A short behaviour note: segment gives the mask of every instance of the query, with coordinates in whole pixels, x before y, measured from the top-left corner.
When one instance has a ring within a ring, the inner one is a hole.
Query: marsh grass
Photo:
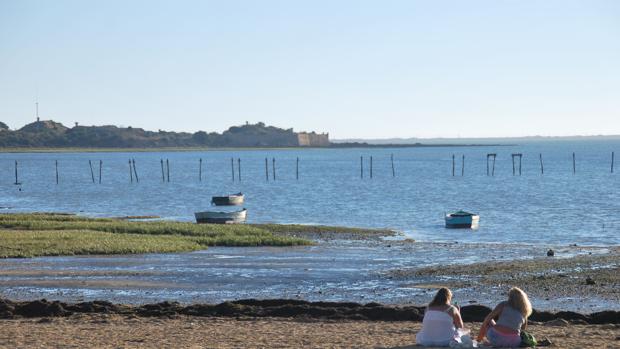
[[[198,224],[186,222],[160,221],[134,221],[123,219],[83,217],[69,214],[49,213],[22,213],[18,214],[0,214],[0,258],[57,255],[98,254],[119,254],[191,251],[205,249],[211,246],[293,246],[314,244],[310,240],[294,236],[298,233],[320,234],[322,233],[385,236],[396,234],[393,231],[339,227],[304,225],[254,224]]]
[[[157,253],[192,251],[204,248],[201,244],[190,239],[185,239],[174,236],[147,236],[135,234],[119,234],[86,230],[46,231],[26,231],[0,230],[0,258],[17,258],[41,256],[76,255],[101,254],[120,254]]]
[[[43,213],[32,214],[0,214],[0,257],[26,257],[50,255],[95,254],[118,254],[192,251],[206,248],[210,246],[282,246],[311,245],[311,241],[299,238],[283,236],[259,227],[248,225],[222,225],[164,221],[140,222],[112,219],[89,218],[63,214]]]
[[[259,227],[275,233],[313,233],[318,234],[323,233],[348,234],[382,236],[393,236],[398,234],[396,231],[388,229],[372,229],[349,227],[314,225],[286,224],[254,224],[251,226]]]

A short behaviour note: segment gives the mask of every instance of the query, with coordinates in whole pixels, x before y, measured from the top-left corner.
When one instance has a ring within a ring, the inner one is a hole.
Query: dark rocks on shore
[[[488,307],[481,305],[470,305],[464,306],[460,309],[461,316],[464,322],[479,322],[484,321],[484,318],[493,310]]]
[[[547,256],[549,257],[553,257],[555,254],[554,250],[553,249],[549,249],[547,252]]]
[[[182,305],[176,302],[166,302],[136,306],[121,305],[103,301],[99,301],[75,303],[51,302],[44,299],[27,302],[15,302],[0,298],[0,318],[7,319],[25,317],[29,318],[36,317],[47,318],[68,316],[80,313],[98,313],[148,317],[176,317],[180,315],[211,317],[273,317],[336,320],[399,321],[422,321],[425,307],[411,306],[391,306],[374,303],[361,304],[350,302],[311,302],[287,299],[272,299],[262,300],[250,299],[221,303],[216,305],[202,304]],[[620,311],[604,311],[587,315],[571,312],[560,312],[556,313],[533,311],[530,321],[546,322],[561,319],[571,322],[584,322],[590,324],[620,324]],[[469,305],[461,308],[462,319],[467,322],[482,322],[492,309],[481,305]]]

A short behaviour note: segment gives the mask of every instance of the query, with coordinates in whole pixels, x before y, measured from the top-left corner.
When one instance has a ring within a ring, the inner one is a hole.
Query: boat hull
[[[196,212],[195,214],[196,222],[199,223],[225,224],[230,223],[242,223],[246,221],[247,215],[247,211],[248,210],[244,209],[240,211],[230,212],[216,212],[212,211]]]
[[[240,193],[239,194],[226,196],[213,196],[211,201],[213,205],[220,206],[233,206],[242,205],[244,202],[244,195]]]
[[[445,220],[445,224],[446,228],[467,228],[476,229],[479,225],[479,215],[463,216],[458,216],[446,215]]]

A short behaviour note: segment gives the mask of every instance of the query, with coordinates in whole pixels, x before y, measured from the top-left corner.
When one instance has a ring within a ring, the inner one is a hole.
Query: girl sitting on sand
[[[526,328],[527,324],[527,318],[531,315],[532,311],[531,304],[525,292],[515,287],[509,290],[508,296],[508,300],[500,303],[494,309],[485,319],[482,325],[477,340],[482,341],[485,335],[492,346],[499,347],[519,347],[521,342],[520,332]],[[497,322],[493,319],[497,318]]]
[[[422,329],[416,334],[416,344],[424,346],[449,346],[449,344],[458,334],[458,329],[463,328],[463,322],[458,308],[450,304],[452,297],[452,292],[447,288],[441,288],[427,307],[423,319]]]

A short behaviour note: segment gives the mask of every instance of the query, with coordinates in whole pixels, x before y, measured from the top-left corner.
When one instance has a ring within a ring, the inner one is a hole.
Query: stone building
[[[299,146],[303,146],[320,147],[329,146],[330,142],[329,141],[329,133],[318,134],[314,132],[301,132],[297,134],[298,142]]]

